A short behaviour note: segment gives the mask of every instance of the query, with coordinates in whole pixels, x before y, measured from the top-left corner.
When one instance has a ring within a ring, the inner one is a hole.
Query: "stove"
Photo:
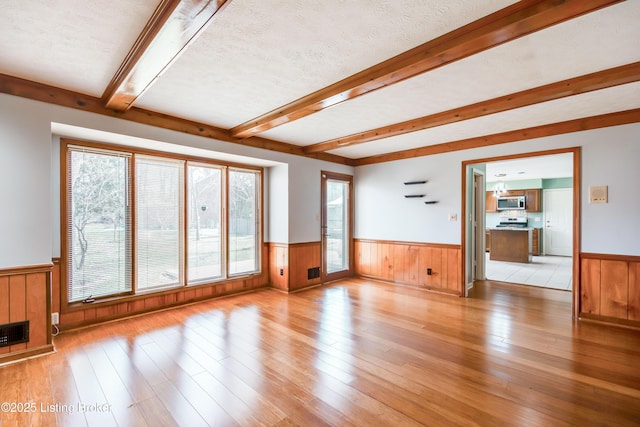
[[[500,223],[495,227],[503,227],[520,228],[524,228],[528,227],[528,222],[527,217],[517,216],[519,217],[501,217]]]

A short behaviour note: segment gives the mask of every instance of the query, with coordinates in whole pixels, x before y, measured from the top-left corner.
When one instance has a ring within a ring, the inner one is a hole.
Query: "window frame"
[[[69,153],[70,147],[130,155],[129,172],[129,197],[131,213],[131,248],[130,255],[132,288],[130,292],[108,295],[95,298],[95,303],[114,301],[125,301],[155,294],[160,294],[205,286],[228,281],[234,281],[244,277],[249,278],[263,274],[264,222],[263,210],[264,196],[264,170],[260,167],[216,160],[196,156],[166,152],[114,144],[101,143],[65,138],[60,138],[60,231],[61,257],[60,261],[61,313],[87,309],[87,304],[80,301],[69,302],[69,278],[68,269],[71,261],[68,251],[69,246],[68,235],[68,217],[70,213],[70,195],[68,190],[70,171]],[[180,229],[182,242],[181,277],[177,285],[138,289],[137,274],[137,219],[136,156],[155,157],[183,162],[181,181],[182,224]],[[222,172],[221,189],[222,216],[224,241],[222,245],[223,273],[220,278],[199,280],[190,283],[188,272],[188,198],[188,182],[187,172],[190,165],[220,168]],[[231,169],[244,170],[256,173],[257,178],[256,191],[257,244],[256,253],[256,270],[230,275],[229,270],[228,193],[228,176]]]
[[[72,278],[69,271],[72,265],[69,254],[73,246],[69,241],[71,236],[70,217],[73,213],[72,204],[72,198],[70,193],[71,185],[69,181],[72,171],[71,153],[85,151],[90,153],[110,155],[127,159],[126,178],[130,181],[125,184],[125,197],[128,203],[127,210],[128,218],[125,222],[131,224],[135,219],[134,204],[132,198],[132,190],[133,156],[123,150],[115,149],[106,149],[102,147],[71,143],[64,144],[64,150],[60,150],[60,156],[64,166],[61,170],[61,202],[60,206],[65,215],[60,217],[61,227],[61,262],[61,277],[61,283],[64,283],[64,289],[61,289],[61,295],[64,295],[63,305],[84,304],[82,300],[69,301],[70,297],[70,286],[69,282]],[[127,233],[128,244],[127,253],[130,258],[125,260],[129,274],[128,278],[130,289],[122,292],[116,292],[102,296],[96,296],[95,299],[126,297],[133,295],[135,288],[135,269],[134,265],[135,237],[131,228]]]
[[[261,255],[262,239],[262,207],[263,181],[261,173],[256,173],[257,179],[255,192],[256,202],[256,233],[256,269],[251,272],[246,272],[230,273],[230,242],[227,243],[226,258],[227,278],[235,278],[247,275],[258,274],[262,269]],[[226,222],[227,229],[225,234],[228,241],[230,241],[230,237],[228,228],[230,223],[230,210],[229,206],[230,194],[229,186],[230,186],[229,171],[248,172],[252,172],[250,169],[231,166],[227,168],[226,179]]]
[[[185,264],[185,283],[189,286],[196,286],[209,283],[219,282],[228,279],[228,264],[226,261],[226,252],[228,237],[226,215],[227,199],[226,184],[228,167],[220,164],[206,163],[199,161],[185,161],[185,202],[187,205],[185,211],[187,217],[185,217],[185,244],[184,248]],[[189,196],[191,192],[189,185],[189,176],[188,171],[190,166],[216,169],[220,170],[220,195],[219,199],[220,205],[220,245],[221,249],[220,262],[221,272],[219,277],[214,277],[191,280],[189,270],[190,243],[189,238]]]

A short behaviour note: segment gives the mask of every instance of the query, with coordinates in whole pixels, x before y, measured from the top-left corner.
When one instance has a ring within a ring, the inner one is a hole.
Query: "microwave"
[[[525,196],[509,196],[507,197],[498,197],[497,202],[497,210],[525,210]]]

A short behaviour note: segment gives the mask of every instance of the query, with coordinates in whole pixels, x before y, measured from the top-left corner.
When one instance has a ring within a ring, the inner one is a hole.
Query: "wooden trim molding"
[[[467,203],[467,170],[469,165],[508,160],[568,153],[573,154],[573,179],[572,183],[573,187],[573,227],[572,255],[573,299],[572,303],[573,309],[573,317],[578,319],[580,310],[580,282],[581,272],[579,260],[579,250],[581,243],[581,204],[580,200],[581,186],[581,147],[569,147],[564,148],[525,153],[468,160],[462,162],[461,173],[461,194],[462,218],[467,218],[469,214]],[[467,254],[467,221],[461,221],[462,254]],[[463,273],[463,277],[467,278],[467,262],[463,259],[462,263]]]
[[[223,0],[203,2],[179,0],[162,0],[135,43],[105,91],[103,97],[106,107],[119,111],[125,111],[131,107],[135,101],[159,76],[202,32],[206,28],[213,18],[229,1]],[[174,29],[180,27],[180,32]]]
[[[640,122],[640,108],[618,112],[593,116],[555,123],[528,128],[481,136],[411,149],[357,159],[354,163],[355,166],[360,166],[432,155],[515,142],[557,135]]]
[[[640,262],[640,256],[632,255],[607,254],[606,254],[581,252],[579,255],[581,259],[589,259],[610,260],[631,262]]]
[[[16,96],[84,111],[148,125],[183,133],[235,144],[312,158],[340,164],[353,165],[353,160],[340,156],[328,153],[305,153],[302,147],[295,145],[259,137],[255,137],[243,139],[232,137],[228,130],[160,113],[133,107],[124,112],[117,112],[103,105],[103,99],[7,75],[0,73],[0,93]]]
[[[232,129],[230,134],[235,137],[246,138],[318,112],[330,107],[459,60],[573,18],[619,2],[621,0],[525,0],[514,4],[378,64],[322,89],[258,117],[252,119]]]
[[[24,274],[43,273],[47,273],[52,272],[53,264],[38,264],[40,265],[27,266],[23,266],[4,268],[0,269],[0,276],[8,276]]]
[[[402,241],[391,240],[375,239],[364,239],[358,238],[353,240],[357,242],[375,243],[382,244],[407,245],[416,246],[437,248],[452,249],[461,249],[461,245],[457,244],[431,243],[424,242]]]
[[[565,80],[465,106],[406,121],[311,145],[305,147],[305,152],[310,153],[330,150],[382,139],[484,116],[575,95],[628,83],[640,81],[640,62],[634,63]]]

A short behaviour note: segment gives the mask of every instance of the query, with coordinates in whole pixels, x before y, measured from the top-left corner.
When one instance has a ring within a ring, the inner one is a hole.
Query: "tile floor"
[[[549,288],[571,291],[572,287],[572,257],[548,256],[533,256],[533,262],[528,264],[497,261],[493,261],[489,259],[489,253],[486,253],[486,275],[487,279]]]

